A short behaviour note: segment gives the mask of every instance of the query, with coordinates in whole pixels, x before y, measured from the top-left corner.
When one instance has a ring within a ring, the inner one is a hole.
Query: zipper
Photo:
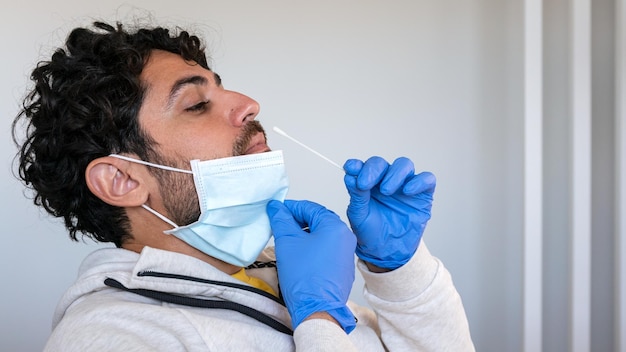
[[[267,292],[254,287],[248,285],[235,283],[212,280],[204,279],[196,277],[189,276],[176,274],[166,273],[154,271],[143,271],[136,274],[140,277],[152,277],[172,279],[196,282],[214,285],[227,287],[239,289],[258,294],[270,299],[284,306],[286,305],[281,297],[277,297]]]
[[[253,308],[231,301],[202,299],[177,295],[160,291],[145,289],[136,289],[128,288],[118,281],[111,278],[107,278],[103,281],[105,285],[111,287],[142,296],[164,302],[192,307],[212,309],[224,309],[238,312],[256,320],[282,333],[289,335],[293,335],[293,331],[287,326],[275,319]],[[155,276],[149,274],[143,276]]]

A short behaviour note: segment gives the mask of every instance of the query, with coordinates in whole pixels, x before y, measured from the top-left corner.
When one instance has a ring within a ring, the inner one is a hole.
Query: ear
[[[143,204],[147,201],[149,194],[148,189],[142,181],[142,173],[131,162],[108,156],[94,159],[87,167],[85,174],[87,185],[92,193],[106,203],[112,205],[122,207],[128,207],[139,206]]]

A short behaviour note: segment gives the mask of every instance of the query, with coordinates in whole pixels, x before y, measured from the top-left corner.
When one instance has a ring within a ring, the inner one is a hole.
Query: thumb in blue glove
[[[305,201],[296,201],[286,200],[284,204],[278,201],[269,201],[267,210],[274,235],[280,289],[291,317],[294,330],[305,319],[315,312],[326,312],[332,316],[348,334],[356,325],[354,316],[346,305],[354,279],[354,255],[356,240],[354,235],[335,213],[316,203]],[[310,233],[303,230],[305,226],[309,227]]]
[[[433,173],[425,172],[415,175],[413,162],[406,158],[397,158],[391,166],[382,158],[375,156],[364,162],[354,159],[347,160],[344,166],[345,174],[344,181],[350,197],[347,215],[358,242],[356,252],[359,258],[378,267],[393,270],[408,262],[417,249],[429,217],[436,183]]]

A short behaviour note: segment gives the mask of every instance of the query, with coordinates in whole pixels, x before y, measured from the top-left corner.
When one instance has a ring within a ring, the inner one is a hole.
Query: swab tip
[[[273,126],[273,130],[278,133],[282,135],[286,135],[286,133],[282,130],[276,126]]]

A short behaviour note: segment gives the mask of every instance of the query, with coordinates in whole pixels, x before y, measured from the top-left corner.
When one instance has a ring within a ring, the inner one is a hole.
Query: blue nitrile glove
[[[270,201],[267,210],[275,240],[275,248],[280,289],[291,317],[294,330],[305,318],[316,312],[327,312],[339,323],[347,334],[356,327],[355,317],[346,305],[354,279],[355,272],[354,253],[357,240],[348,227],[335,213],[316,203],[305,201],[286,200],[284,204],[278,201]],[[308,225],[310,233],[301,229]]]
[[[436,183],[435,175],[426,171],[415,176],[413,163],[405,157],[397,158],[391,166],[381,157],[373,156],[364,163],[360,160],[350,159],[344,165],[345,174],[344,181],[350,196],[347,213],[352,229],[357,237],[357,246],[356,253],[359,258],[378,267],[393,270],[408,262],[417,249],[427,222],[430,218],[431,206]]]

